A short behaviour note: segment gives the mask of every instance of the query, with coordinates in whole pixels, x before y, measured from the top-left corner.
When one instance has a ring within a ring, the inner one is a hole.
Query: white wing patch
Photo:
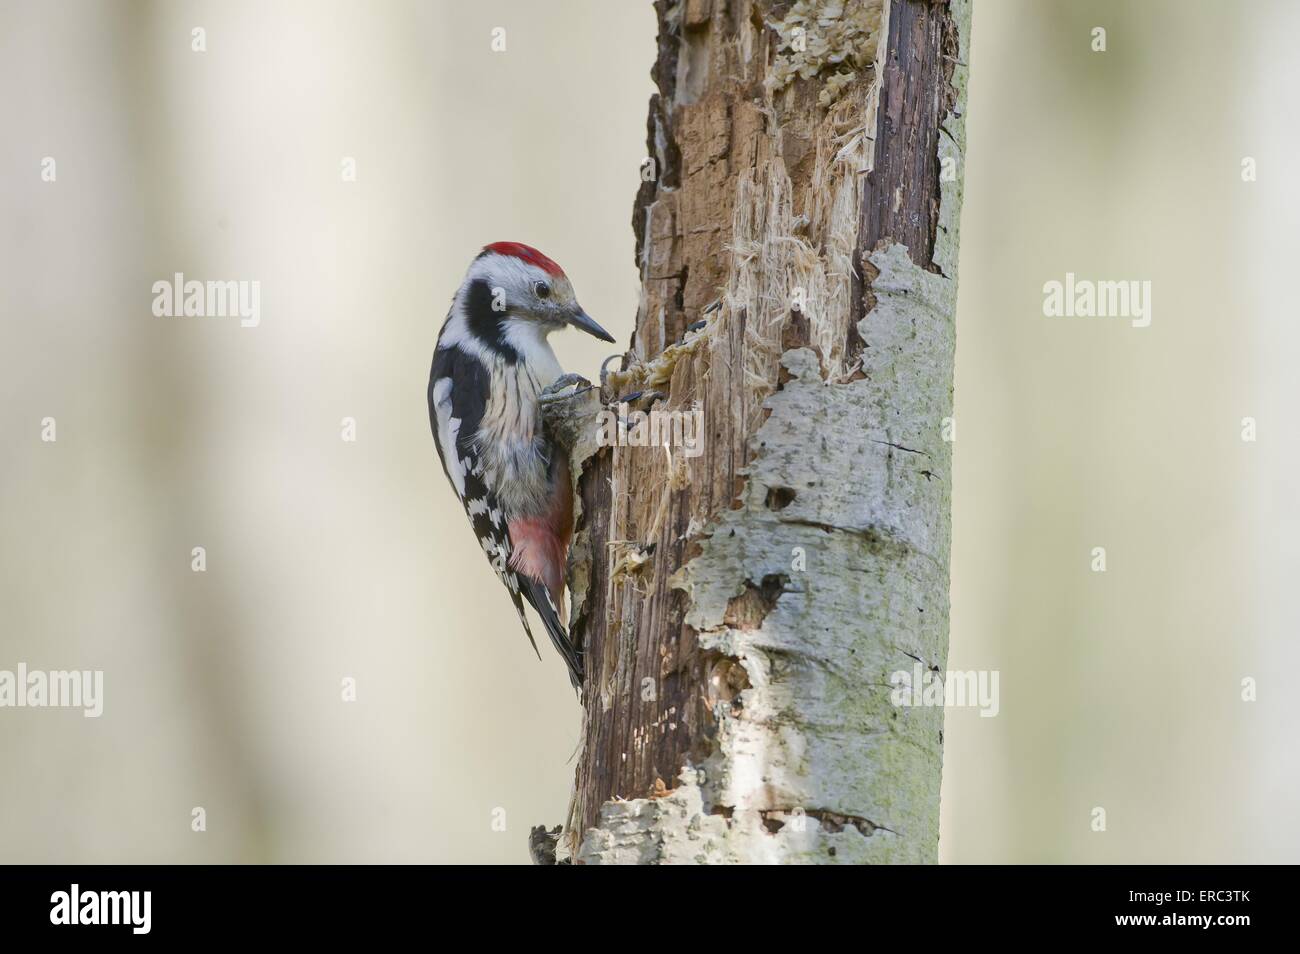
[[[447,463],[448,471],[458,495],[463,499],[465,495],[465,476],[464,465],[457,454],[457,442],[461,420],[452,416],[452,405],[450,397],[453,382],[449,377],[438,380],[434,387],[435,410],[438,424],[438,438],[442,446],[444,459]]]

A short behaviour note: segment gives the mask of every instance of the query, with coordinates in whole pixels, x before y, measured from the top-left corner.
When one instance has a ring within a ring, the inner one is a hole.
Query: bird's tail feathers
[[[516,609],[522,625],[532,647],[540,662],[542,658],[529,624],[526,613],[523,606],[523,602],[516,593],[514,601]]]
[[[559,611],[545,583],[520,574],[519,579],[521,592],[537,612],[543,623],[554,646],[564,660],[568,668],[571,682],[575,689],[581,689],[584,674],[583,655],[574,645],[561,619]],[[528,638],[532,639],[531,631]]]

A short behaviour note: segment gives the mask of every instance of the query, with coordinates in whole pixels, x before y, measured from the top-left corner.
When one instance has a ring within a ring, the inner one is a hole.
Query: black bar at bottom
[[[557,939],[579,928],[585,935],[602,920],[646,919],[646,934],[656,935],[654,922],[740,917],[758,900],[764,908],[759,923],[817,932],[827,923],[811,916],[820,908],[844,925],[856,922],[865,936],[903,931],[917,940],[939,936],[1001,938],[1110,934],[1181,941],[1199,936],[1227,943],[1258,927],[1284,927],[1280,911],[1292,873],[1275,867],[955,867],[793,871],[739,869],[636,874],[539,868],[313,867],[180,866],[176,867],[46,866],[0,868],[0,923],[6,939],[34,938],[45,941],[72,934],[80,944],[119,939],[230,940],[281,935],[301,940],[400,939],[414,930],[456,926],[456,931],[541,930]],[[660,901],[647,907],[644,892],[654,892]]]

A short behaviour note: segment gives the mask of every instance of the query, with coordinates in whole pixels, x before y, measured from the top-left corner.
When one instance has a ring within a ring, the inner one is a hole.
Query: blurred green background
[[[433,340],[469,258],[489,240],[530,241],[564,264],[589,312],[624,341],[639,297],[629,216],[642,158],[655,16],[643,2],[326,3],[282,2],[0,2],[0,309],[6,342],[0,352],[0,668],[104,669],[105,712],[0,709],[0,861],[525,861],[528,826],[564,818],[581,715],[554,653],[536,663],[441,474],[429,434],[424,394]],[[1294,268],[1300,195],[1293,172],[1300,8],[1288,3],[975,1],[960,283],[950,668],[1000,671],[1000,715],[948,712],[940,859],[950,862],[1297,861],[1298,701],[1286,681],[1300,663],[1293,592],[1300,569]],[[1152,325],[1042,317],[1042,284],[1065,276],[1152,281]],[[153,317],[151,283],[180,271],[195,279],[260,280],[262,323]],[[593,376],[606,347],[568,335],[556,342],[565,366]],[[40,441],[42,418],[57,418],[58,442]],[[207,548],[207,572],[190,571],[192,547]],[[1107,572],[1090,571],[1095,546],[1107,548]],[[1241,440],[1242,417],[1258,421],[1258,441]],[[1258,680],[1258,702],[1241,701],[1245,677]],[[1242,182],[1242,158],[1257,160],[1258,181]],[[1090,50],[1095,26],[1107,29],[1107,52]],[[340,439],[342,418],[356,418],[357,441]],[[206,809],[207,831],[191,832],[193,807]],[[45,156],[57,160],[57,181],[40,180]],[[505,27],[506,51],[490,50],[493,27]],[[356,679],[357,701],[341,701],[343,678]],[[343,157],[356,159],[356,182],[341,180]],[[1106,809],[1107,831],[1090,830],[1096,806]],[[205,30],[206,52],[191,51],[193,28]]]

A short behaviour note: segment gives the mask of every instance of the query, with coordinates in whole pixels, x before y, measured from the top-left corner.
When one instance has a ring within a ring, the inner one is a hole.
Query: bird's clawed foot
[[[621,405],[625,404],[632,405],[642,402],[652,403],[659,400],[663,400],[667,397],[663,392],[651,389],[639,390],[616,399],[613,404]]]
[[[558,402],[570,400],[588,392],[594,387],[589,381],[580,375],[573,373],[567,373],[558,378],[540,393],[538,400],[543,406],[552,405]],[[564,393],[570,388],[575,388],[571,393]]]
[[[561,446],[568,450],[575,446],[584,432],[597,433],[593,415],[599,410],[598,400],[589,394],[596,389],[589,381],[577,374],[565,374],[542,391],[537,400],[544,427]]]

